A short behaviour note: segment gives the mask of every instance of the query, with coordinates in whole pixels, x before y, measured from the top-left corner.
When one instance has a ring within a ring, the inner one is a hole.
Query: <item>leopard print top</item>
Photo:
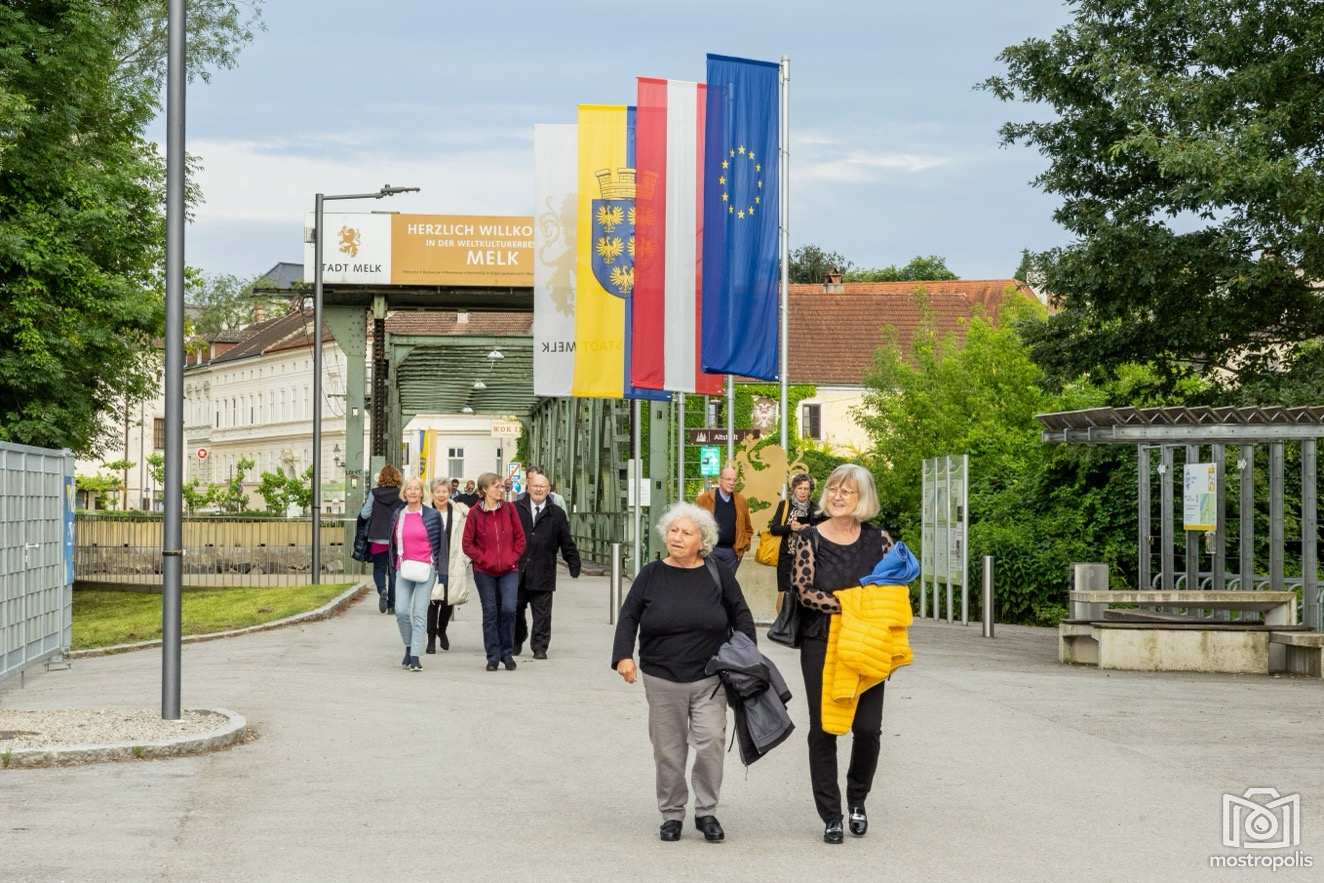
[[[807,608],[801,619],[801,634],[809,636],[823,636],[826,629],[825,616],[841,612],[841,607],[834,594],[834,590],[856,585],[860,579],[869,574],[893,543],[887,532],[865,523],[857,540],[847,545],[837,544],[820,536],[815,528],[804,529],[795,537],[792,570],[792,584],[803,607]]]

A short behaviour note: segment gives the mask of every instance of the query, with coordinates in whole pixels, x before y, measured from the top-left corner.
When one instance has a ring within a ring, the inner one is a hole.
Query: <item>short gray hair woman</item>
[[[619,613],[611,664],[629,685],[638,677],[633,656],[637,636],[649,715],[649,734],[655,760],[657,801],[663,820],[659,834],[661,841],[679,841],[688,800],[685,773],[690,745],[696,754],[691,778],[695,796],[695,825],[709,843],[724,840],[724,831],[714,814],[722,783],[727,700],[717,677],[705,675],[705,666],[735,628],[756,641],[753,619],[733,573],[723,566],[710,569],[705,559],[717,542],[717,524],[708,512],[685,502],[673,505],[658,522],[668,556],[642,566]]]

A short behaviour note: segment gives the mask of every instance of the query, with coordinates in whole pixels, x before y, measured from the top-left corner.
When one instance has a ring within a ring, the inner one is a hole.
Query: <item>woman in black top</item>
[[[791,589],[792,555],[793,541],[805,528],[815,525],[821,520],[820,508],[812,500],[813,481],[809,475],[800,472],[790,480],[790,498],[779,502],[768,527],[769,532],[773,535],[782,537],[777,566],[777,585],[780,593]]]
[[[822,677],[831,617],[842,610],[832,591],[853,587],[873,570],[892,543],[886,533],[866,523],[880,511],[871,474],[861,466],[846,463],[833,471],[827,480],[821,502],[824,521],[816,527],[804,529],[796,536],[792,581],[802,605],[798,634],[810,719],[808,738],[811,781],[816,807],[825,824],[824,841],[835,844],[843,842],[841,798],[838,782],[836,737],[823,731],[821,717]],[[864,804],[872,785],[879,757],[884,682],[860,695],[853,723],[851,760],[847,775],[847,799],[850,831],[858,837],[867,833],[868,823]]]
[[[649,733],[654,752],[657,800],[663,819],[659,837],[664,841],[679,840],[688,797],[684,775],[691,744],[696,755],[691,778],[695,795],[695,825],[710,843],[724,840],[724,832],[714,814],[722,782],[727,701],[717,676],[705,676],[705,666],[735,629],[756,640],[753,619],[733,574],[728,569],[709,565],[706,558],[717,542],[717,526],[711,514],[695,505],[680,503],[671,507],[658,524],[669,555],[641,567],[621,608],[612,652],[612,667],[631,685],[638,677],[633,655],[637,634],[649,716]]]

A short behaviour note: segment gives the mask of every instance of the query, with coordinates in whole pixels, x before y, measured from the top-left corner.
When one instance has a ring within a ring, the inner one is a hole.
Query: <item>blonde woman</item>
[[[871,573],[893,542],[885,532],[868,523],[881,511],[871,473],[857,464],[842,464],[829,475],[819,504],[823,521],[815,526],[803,528],[795,538],[792,582],[802,606],[797,635],[810,722],[807,733],[812,791],[819,814],[825,825],[823,841],[836,845],[844,841],[841,796],[838,780],[837,737],[823,730],[821,716],[822,681],[831,616],[840,614],[842,608],[832,592],[856,586]],[[851,757],[846,779],[850,832],[863,837],[869,828],[865,805],[877,769],[885,682],[879,684],[860,695],[852,729]]]
[[[434,509],[423,505],[423,481],[418,478],[409,478],[402,487],[400,495],[405,505],[397,512],[392,524],[390,550],[392,571],[396,573],[396,617],[406,652],[401,667],[414,672],[423,670],[418,655],[423,646],[428,608],[433,583],[447,578],[449,558],[445,552],[440,514]]]
[[[439,478],[431,483],[431,505],[441,518],[443,544],[448,560],[447,575],[445,581],[439,580],[433,587],[427,617],[427,643],[425,654],[435,654],[438,642],[444,652],[451,648],[446,633],[454,606],[449,600],[460,596],[465,590],[468,578],[469,560],[463,551],[461,539],[469,510],[465,504],[453,499],[452,494],[457,482]]]

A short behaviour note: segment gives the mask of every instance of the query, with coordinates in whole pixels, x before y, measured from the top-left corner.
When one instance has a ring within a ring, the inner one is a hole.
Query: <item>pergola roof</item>
[[[1205,407],[1099,408],[1037,415],[1044,428],[1042,440],[1047,443],[1125,444],[1248,444],[1260,442],[1288,441],[1324,437],[1324,406],[1283,407],[1279,406],[1248,406],[1244,407]]]
[[[529,414],[535,401],[532,382],[533,354],[532,338],[526,335],[476,336],[392,335],[395,345],[409,347],[392,380],[398,387],[402,417],[405,423],[417,414],[455,414],[468,404],[475,413],[500,416]],[[487,355],[495,350],[502,354],[502,358],[490,360]],[[473,390],[474,381],[482,381],[486,389]]]

